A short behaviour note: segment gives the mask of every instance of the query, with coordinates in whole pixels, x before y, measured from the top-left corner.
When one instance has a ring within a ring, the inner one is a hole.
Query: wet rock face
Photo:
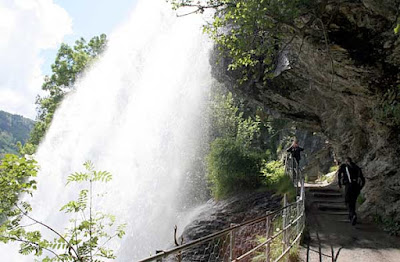
[[[266,83],[260,79],[232,89],[257,105],[261,105],[270,113],[294,120],[308,130],[322,133],[333,148],[337,158],[342,159],[347,156],[352,157],[362,168],[367,180],[366,186],[363,190],[366,200],[361,208],[365,215],[381,214],[388,215],[392,214],[400,220],[400,141],[399,128],[392,126],[388,126],[376,117],[376,112],[380,106],[382,97],[386,90],[399,85],[400,73],[400,38],[392,33],[396,22],[400,0],[365,0],[361,1],[331,1],[323,7],[322,17],[305,30],[305,35],[296,37],[288,48],[287,56],[290,62],[290,69],[284,71]],[[223,61],[214,67],[213,73],[220,80],[233,87],[239,73],[226,70],[227,60]],[[324,31],[328,36],[328,44],[324,39]]]
[[[216,232],[229,228],[231,224],[239,224],[265,215],[267,211],[272,211],[280,208],[281,197],[274,196],[268,192],[254,192],[250,193],[243,193],[235,196],[228,199],[219,201],[211,200],[207,202],[199,216],[186,227],[182,235],[185,244],[192,241]],[[181,261],[222,261],[222,257],[229,257],[226,247],[229,243],[229,237],[223,236],[214,240],[203,243],[186,250],[180,255]],[[266,224],[258,223],[257,227],[253,226],[243,227],[235,233],[235,250],[250,250],[248,243],[255,241],[243,241],[248,237],[252,237],[259,231],[264,232]],[[220,256],[218,260],[215,255]],[[255,246],[257,243],[253,243]]]
[[[281,197],[275,196],[268,192],[253,192],[251,193],[246,193],[240,194],[225,200],[216,201],[214,200],[209,200],[204,208],[204,211],[199,214],[199,216],[186,227],[182,235],[185,243],[187,243],[194,240],[230,227],[231,224],[239,224],[252,219],[265,215],[267,211],[272,211],[277,209],[282,206],[280,205]]]

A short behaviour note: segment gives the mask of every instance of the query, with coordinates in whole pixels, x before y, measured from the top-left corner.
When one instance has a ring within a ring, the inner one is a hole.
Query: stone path
[[[323,186],[314,186],[307,187],[306,200],[307,230],[302,248],[300,250],[300,256],[302,261],[311,262],[323,262],[327,261],[350,262],[400,262],[400,238],[392,237],[375,226],[371,223],[359,218],[357,225],[352,226],[348,220],[348,215],[342,194],[337,185]]]

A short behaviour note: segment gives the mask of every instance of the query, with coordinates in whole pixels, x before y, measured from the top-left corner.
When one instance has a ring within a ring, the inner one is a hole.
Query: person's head
[[[298,145],[298,141],[296,137],[293,141],[292,146],[297,147]]]
[[[351,158],[350,157],[346,157],[345,160],[345,162],[347,165],[351,165],[353,163]]]

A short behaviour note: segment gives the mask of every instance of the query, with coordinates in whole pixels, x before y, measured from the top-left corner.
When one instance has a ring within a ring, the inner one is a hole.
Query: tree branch
[[[10,237],[2,236],[1,234],[0,238],[1,237],[8,239],[12,241],[16,241],[20,242],[37,246],[37,247],[47,251],[51,253],[57,257],[61,261],[62,261],[60,257],[53,251],[52,250],[45,247],[41,246],[38,243],[22,239],[15,237]]]
[[[109,237],[101,246],[97,248],[97,250],[94,254],[93,256],[97,256],[96,255],[100,250],[101,248],[105,246],[108,242],[117,236],[119,234],[114,234],[114,235]]]
[[[17,205],[15,204],[16,207],[20,210],[23,215],[35,222],[50,230],[51,231],[61,238],[68,246],[69,248],[73,250],[78,259],[81,259],[79,255],[75,249],[71,245],[62,235],[55,230],[49,226],[35,219],[30,216],[25,212]]]
[[[220,4],[210,5],[192,4],[186,3],[182,3],[178,6],[181,7],[196,7],[196,9],[195,10],[181,15],[177,14],[177,17],[182,17],[193,14],[198,13],[203,13],[205,9],[216,9],[223,6],[229,7],[227,6],[234,6],[233,4],[219,3]]]

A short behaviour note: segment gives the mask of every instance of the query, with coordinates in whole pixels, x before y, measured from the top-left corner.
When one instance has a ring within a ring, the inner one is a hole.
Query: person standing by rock
[[[357,223],[356,202],[361,190],[365,184],[365,179],[363,175],[362,171],[360,167],[354,163],[350,157],[346,157],[345,163],[341,165],[338,171],[338,184],[340,189],[344,184],[345,188],[345,202],[348,207],[349,213],[349,218],[353,226]]]
[[[300,152],[304,150],[304,149],[299,146],[298,141],[297,139],[294,139],[292,144],[286,151],[291,154],[293,160],[294,162],[294,158],[297,162],[297,165],[298,167],[300,162],[301,156]],[[293,166],[295,166],[294,164]]]
[[[298,140],[296,139],[294,139],[292,144],[286,151],[289,153],[291,153],[292,159],[292,179],[293,183],[298,184],[300,163],[301,156],[300,152],[305,150],[298,145]]]

